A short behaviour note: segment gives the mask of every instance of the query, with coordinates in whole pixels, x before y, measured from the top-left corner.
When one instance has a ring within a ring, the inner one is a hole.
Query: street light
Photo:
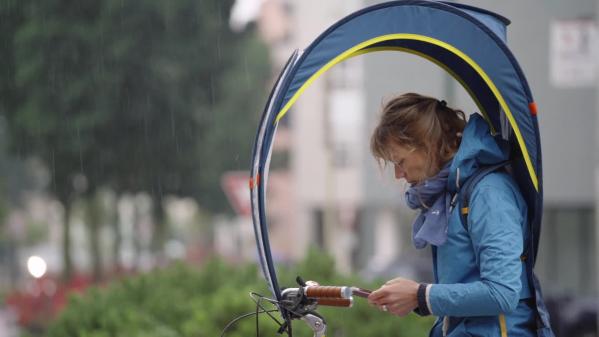
[[[47,269],[47,265],[44,259],[38,256],[32,256],[28,258],[27,263],[28,272],[34,277],[36,278],[40,278],[46,273]]]

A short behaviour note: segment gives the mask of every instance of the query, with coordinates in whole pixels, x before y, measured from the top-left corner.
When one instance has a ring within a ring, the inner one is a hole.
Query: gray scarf
[[[407,205],[412,209],[420,209],[421,212],[412,224],[412,239],[414,246],[418,249],[425,248],[428,243],[437,246],[444,244],[447,239],[448,219],[451,200],[451,195],[447,190],[447,181],[451,162],[444,166],[442,170],[435,176],[421,183],[413,185],[407,190],[405,196]]]

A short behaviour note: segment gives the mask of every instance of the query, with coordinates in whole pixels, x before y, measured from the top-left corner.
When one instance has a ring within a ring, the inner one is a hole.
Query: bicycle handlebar
[[[350,308],[353,304],[353,295],[366,298],[370,293],[370,291],[362,288],[342,286],[320,286],[315,282],[307,286],[298,276],[299,288],[286,288],[281,293],[282,299],[278,304],[281,309],[285,310],[288,320],[295,319],[301,319],[307,322],[314,332],[314,336],[324,336],[324,331],[326,331],[326,324],[323,318],[318,315],[315,311],[318,306],[326,306]]]
[[[297,308],[303,304],[301,303],[324,306],[345,307],[353,307],[353,295],[361,297],[368,297],[371,291],[362,288],[342,286],[330,286],[310,285],[305,287],[295,288],[288,288],[283,291],[284,298],[292,301],[287,303],[289,306]],[[313,302],[303,302],[300,298],[304,298],[307,300]]]

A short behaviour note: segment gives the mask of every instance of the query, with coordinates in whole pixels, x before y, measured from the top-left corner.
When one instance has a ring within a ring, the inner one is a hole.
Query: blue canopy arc
[[[280,292],[268,240],[268,228],[265,215],[265,195],[272,144],[278,123],[311,84],[331,67],[349,58],[372,52],[393,50],[411,53],[422,57],[440,66],[455,78],[468,92],[488,122],[493,133],[501,131],[513,145],[516,155],[513,164],[513,172],[528,205],[530,230],[533,234],[531,258],[536,259],[542,210],[542,178],[541,149],[538,126],[536,105],[524,75],[515,58],[506,45],[506,31],[510,21],[497,14],[481,9],[461,4],[435,1],[394,1],[375,5],[353,13],[333,25],[323,33],[304,51],[297,51],[292,55],[275,84],[265,108],[255,141],[250,184],[254,226],[262,271],[276,299],[280,300]]]

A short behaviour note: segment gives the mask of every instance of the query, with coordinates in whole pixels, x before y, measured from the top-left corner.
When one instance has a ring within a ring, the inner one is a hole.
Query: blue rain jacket
[[[526,300],[531,297],[525,264],[521,259],[528,234],[527,217],[527,207],[514,180],[504,170],[488,174],[474,187],[470,200],[470,211],[467,218],[468,232],[461,223],[458,206],[452,210],[449,219],[447,241],[442,245],[432,247],[435,282],[430,288],[429,299],[432,314],[439,317],[431,332],[431,336],[443,336],[443,330],[450,336],[502,336],[502,329],[509,336],[534,336],[534,306],[529,305]],[[452,194],[458,191],[460,182],[464,182],[481,167],[500,163],[508,159],[509,154],[508,147],[493,137],[485,120],[479,115],[473,113],[465,129],[460,146],[452,162],[448,182],[448,189]]]

